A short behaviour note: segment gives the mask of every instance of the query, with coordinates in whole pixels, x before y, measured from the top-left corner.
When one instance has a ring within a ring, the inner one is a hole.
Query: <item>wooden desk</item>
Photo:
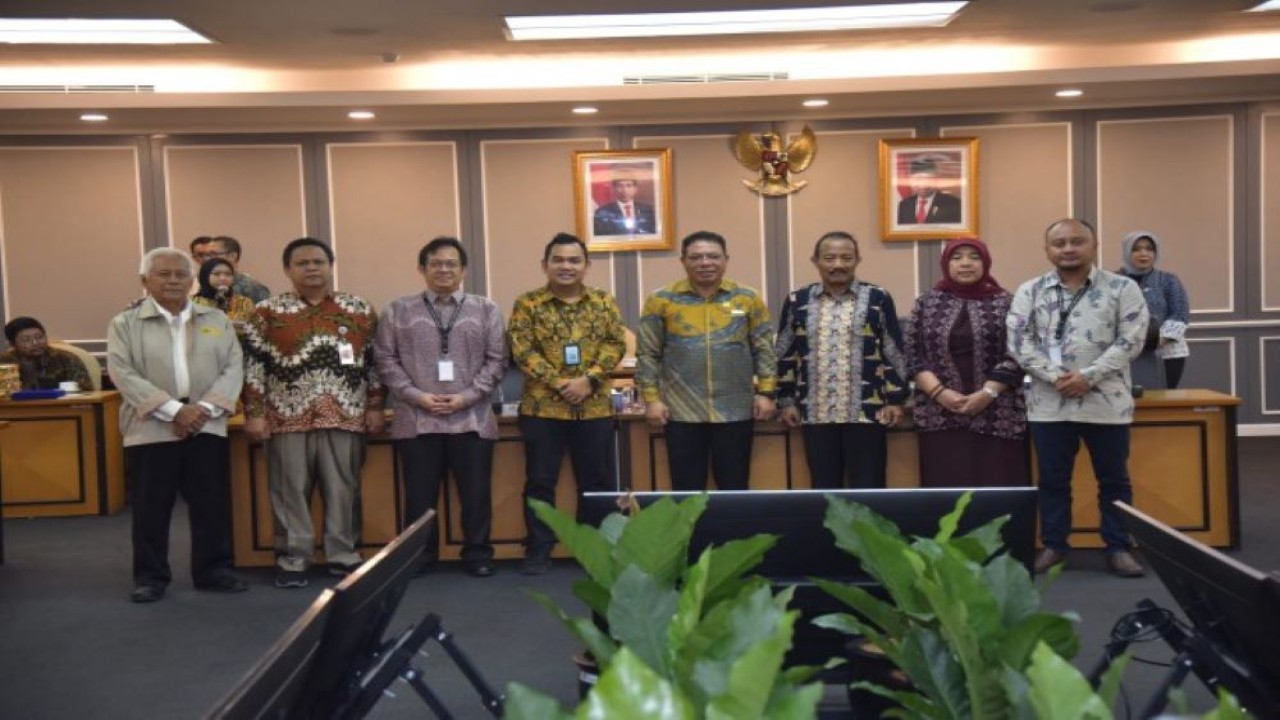
[[[1136,507],[1205,544],[1221,548],[1236,548],[1240,542],[1236,409],[1241,399],[1211,390],[1149,390],[1138,401],[1132,428],[1129,467]],[[1073,478],[1073,526],[1071,542],[1074,547],[1103,547],[1098,533],[1097,486],[1086,451],[1079,454]]]
[[[1209,545],[1228,548],[1238,544],[1238,495],[1235,463],[1237,398],[1210,391],[1151,391],[1139,401],[1132,436],[1130,466],[1137,506]],[[233,420],[230,433],[236,563],[245,566],[272,564],[273,523],[267,489],[265,459],[260,446],[247,442],[238,420]],[[494,451],[492,540],[499,560],[523,557],[523,443],[513,418],[500,418],[501,437]],[[367,556],[392,539],[402,525],[403,501],[399,463],[391,440],[379,436],[371,441],[362,479],[363,550]],[[750,484],[753,489],[808,489],[810,485],[801,431],[772,422],[757,424]],[[660,434],[651,434],[641,415],[619,416],[616,437],[620,486],[643,490],[670,490],[664,442]],[[1085,452],[1081,453],[1076,472],[1073,544],[1080,547],[1101,546],[1097,533],[1096,489]],[[888,485],[899,489],[919,486],[917,439],[913,430],[889,433]],[[458,559],[461,549],[460,508],[451,486],[441,499],[442,559]],[[557,491],[557,505],[570,513],[576,506],[575,486],[567,456]],[[317,529],[322,526],[318,499],[314,515]]]
[[[242,418],[232,418],[229,427],[235,560],[237,566],[270,566],[274,561],[274,523],[269,499],[265,455],[260,444],[250,442],[243,432]],[[404,503],[400,462],[393,442],[386,435],[374,437],[369,443],[362,475],[361,507],[362,527],[360,550],[367,558],[394,538],[403,526]],[[491,537],[497,559],[522,559],[525,530],[523,515],[524,456],[522,439],[514,419],[503,417],[499,420],[500,436],[494,451],[493,480],[493,521]],[[453,483],[448,483],[438,505],[441,527],[441,559],[460,560],[462,541],[460,504]],[[557,506],[571,510],[576,506],[575,485],[566,455],[557,489]],[[313,520],[318,539],[323,531],[322,506],[318,491],[313,501]]]
[[[21,401],[0,400],[0,418],[12,423],[5,433],[5,449],[0,470],[5,480],[2,497],[4,517],[95,515],[113,514],[122,509],[125,499],[123,448],[119,425],[120,396],[116,391],[83,393],[58,399]]]

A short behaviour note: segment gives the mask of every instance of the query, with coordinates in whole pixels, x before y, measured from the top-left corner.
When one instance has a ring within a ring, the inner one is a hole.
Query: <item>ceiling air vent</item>
[[[683,75],[649,75],[624,77],[622,82],[626,85],[683,84],[698,84],[744,82],[761,82],[785,80],[789,79],[789,74],[785,72],[763,72],[761,73],[699,74]]]
[[[114,93],[148,94],[155,93],[155,85],[149,85],[40,85],[32,84],[30,85],[0,85],[0,93],[71,94],[91,94]]]

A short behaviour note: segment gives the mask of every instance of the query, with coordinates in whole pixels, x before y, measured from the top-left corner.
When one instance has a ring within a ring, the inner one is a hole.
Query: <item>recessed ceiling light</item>
[[[135,20],[113,19],[46,19],[0,18],[0,43],[23,44],[209,44],[211,40],[172,19],[149,19]]]
[[[579,15],[511,16],[505,18],[508,36],[515,41],[536,40],[707,35],[782,32],[830,31],[834,30],[945,26],[967,4],[967,0],[951,2],[924,2],[834,7],[698,12]]]
[[[80,120],[87,122],[103,122],[108,120],[110,118],[105,113],[97,112],[85,112],[80,115]]]
[[[572,112],[575,114],[586,115],[595,114],[598,112],[598,108],[591,106],[580,106],[572,108]]]
[[[815,98],[803,101],[802,106],[809,108],[819,108],[828,106],[829,102],[827,99]]]
[[[1055,96],[1062,98],[1073,98],[1083,96],[1083,90],[1074,88],[1069,88],[1067,89],[1063,89],[1055,92]]]
[[[366,110],[352,110],[347,114],[350,119],[357,120],[367,120],[375,118],[376,116],[374,112]]]
[[[1267,12],[1280,10],[1280,0],[1268,0],[1246,10],[1246,12]]]

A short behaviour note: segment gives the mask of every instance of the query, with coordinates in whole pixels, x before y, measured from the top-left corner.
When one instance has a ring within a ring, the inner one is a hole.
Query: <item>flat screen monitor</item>
[[[335,587],[330,616],[321,646],[312,669],[308,675],[298,707],[298,716],[306,718],[341,717],[342,708],[351,701],[361,675],[374,664],[388,626],[425,552],[429,523],[434,520],[435,511],[429,511]]]
[[[292,717],[305,680],[313,665],[321,645],[334,593],[326,589],[266,652],[227,695],[206,716],[207,720],[286,720]]]
[[[837,547],[834,538],[824,525],[828,494],[860,503],[895,523],[906,536],[934,536],[941,518],[952,511],[965,489],[879,489],[865,490],[712,491],[705,512],[697,524],[690,545],[691,561],[707,547],[765,532],[780,536],[778,542],[754,571],[777,585],[796,585],[791,607],[800,611],[802,621],[796,625],[788,664],[823,665],[829,658],[844,656],[845,635],[812,625],[809,620],[828,613],[849,612],[848,608],[808,581],[813,577],[876,587],[873,579],[863,571],[855,558]],[[976,489],[957,531],[961,534],[1004,515],[1011,517],[1002,530],[1005,546],[1013,557],[1029,568],[1034,559],[1037,495],[1035,487]],[[586,493],[580,503],[580,521],[596,525],[613,512],[622,493]],[[685,492],[641,492],[632,496],[642,507],[668,495],[678,500],[697,494]],[[847,679],[839,671],[825,674],[828,682],[843,682]]]
[[[1280,698],[1280,585],[1274,576],[1252,568],[1197,541],[1128,505],[1116,502],[1124,521],[1148,562],[1197,632],[1209,641],[1241,674],[1235,678],[1221,678],[1225,686],[1244,702],[1248,697],[1269,699],[1271,708],[1250,708],[1259,717],[1272,717],[1280,713],[1280,706],[1274,705]]]
[[[708,546],[764,532],[780,535],[779,541],[755,572],[778,581],[801,581],[809,575],[848,581],[866,577],[855,558],[835,546],[833,535],[823,526],[828,494],[862,504],[895,523],[906,536],[931,536],[937,533],[939,520],[953,509],[966,489],[878,489],[864,490],[719,491],[710,493],[707,509],[695,528],[690,550],[693,558]],[[1003,529],[1003,537],[1012,556],[1029,567],[1034,558],[1037,490],[1029,487],[972,489],[973,498],[958,527],[960,535],[1000,516],[1009,515],[1010,520]],[[586,493],[581,501],[581,521],[597,525],[611,512],[616,512],[620,493]],[[678,500],[698,493],[683,492],[640,492],[632,496],[642,507],[668,495]]]

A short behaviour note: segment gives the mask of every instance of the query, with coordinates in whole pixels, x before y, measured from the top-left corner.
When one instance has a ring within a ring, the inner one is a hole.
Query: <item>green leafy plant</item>
[[[790,647],[797,612],[786,610],[792,594],[790,589],[775,593],[765,579],[749,575],[778,538],[762,534],[706,549],[692,565],[687,557],[693,530],[709,499],[705,494],[678,503],[666,497],[631,516],[613,514],[597,528],[578,523],[549,505],[531,500],[536,515],[551,527],[588,575],[574,585],[574,594],[606,624],[605,630],[590,618],[571,617],[543,594],[533,595],[581,640],[601,667],[599,681],[573,715],[563,711],[555,700],[516,683],[509,687],[504,717],[518,720],[576,718],[813,718],[822,687],[808,683],[812,669],[783,670],[783,657]]]
[[[880,600],[864,588],[818,579],[814,582],[858,613],[823,616],[815,621],[819,625],[866,637],[909,677],[915,691],[893,690],[865,682],[859,686],[896,701],[904,710],[897,713],[906,717],[999,719],[1025,716],[1028,687],[1025,675],[1037,647],[1043,645],[1062,658],[1072,658],[1079,649],[1071,615],[1041,612],[1039,592],[1024,567],[1005,553],[997,554],[1002,544],[999,532],[1008,518],[997,519],[961,536],[955,532],[972,495],[964,494],[953,511],[943,518],[935,537],[907,540],[893,523],[856,503],[829,496],[825,523],[840,548],[854,555],[887,594],[891,602]]]
[[[955,532],[972,496],[967,492],[943,520],[935,537],[907,540],[893,523],[857,503],[830,496],[824,525],[832,532],[839,547],[855,556],[890,598],[886,603],[862,588],[818,579],[814,582],[858,612],[823,616],[814,623],[867,638],[910,678],[914,691],[894,690],[864,681],[853,685],[895,701],[900,706],[885,713],[894,717],[999,720],[1113,720],[1112,708],[1129,655],[1122,655],[1102,674],[1097,690],[1069,661],[1079,650],[1073,615],[1042,612],[1040,592],[1024,567],[1001,549],[1000,531],[1009,518],[999,518],[959,537]],[[1216,708],[1202,720],[1243,720],[1246,716],[1233,696],[1223,691]]]

